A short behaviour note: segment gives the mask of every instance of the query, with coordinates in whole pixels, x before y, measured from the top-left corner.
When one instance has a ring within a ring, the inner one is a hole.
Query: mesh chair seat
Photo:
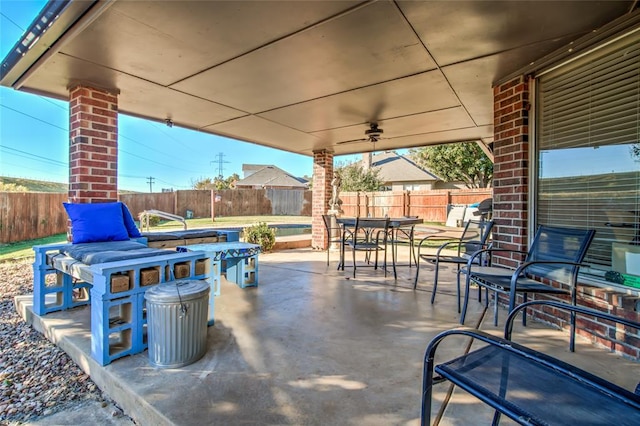
[[[601,424],[634,425],[640,424],[640,411],[637,407],[640,402],[640,397],[624,389],[616,387],[616,393],[620,393],[637,402],[635,408],[620,398],[613,398],[599,388],[585,382],[574,380],[570,373],[561,368],[548,368],[559,363],[555,359],[551,365],[544,362],[545,356],[511,342],[524,354],[508,352],[497,346],[486,346],[470,353],[435,367],[435,372],[456,383],[463,389],[475,395],[480,393],[491,406],[509,406],[518,417],[527,419],[532,424]]]
[[[519,277],[517,281],[517,291],[537,293],[570,294],[569,290],[550,286],[530,278],[526,277]],[[510,291],[511,287],[511,280],[512,276],[504,274],[498,275],[488,275],[476,274],[474,273],[474,282],[480,282],[487,286],[505,291]]]

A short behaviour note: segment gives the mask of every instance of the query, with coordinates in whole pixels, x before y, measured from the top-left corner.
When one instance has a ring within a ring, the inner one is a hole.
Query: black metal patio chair
[[[433,289],[430,303],[434,304],[437,289],[439,274],[439,268],[441,264],[451,264],[456,265],[459,270],[462,265],[466,265],[473,254],[478,250],[488,248],[488,242],[494,223],[493,221],[475,220],[469,220],[466,224],[463,232],[460,237],[443,243],[438,248],[435,254],[422,254],[421,252],[426,243],[434,239],[442,239],[443,237],[438,234],[431,235],[426,237],[421,240],[418,246],[418,258],[435,265],[435,272]],[[461,312],[460,301],[460,276],[458,273],[457,283],[458,312]],[[416,289],[418,281],[420,269],[420,262],[417,262],[416,276],[414,282],[414,289]],[[474,263],[478,264],[482,264],[484,257],[479,256],[475,258]],[[456,250],[455,254],[451,255],[443,253],[444,250]]]
[[[411,269],[412,263],[418,264],[418,259],[415,250],[414,242],[415,238],[415,224],[411,224],[407,225],[402,225],[392,228],[388,242],[391,243],[393,250],[393,254],[396,259],[398,258],[398,245],[407,245],[409,250],[409,266]],[[403,216],[406,218],[418,218],[418,216]]]
[[[471,282],[495,292],[494,323],[497,326],[497,303],[499,294],[509,294],[509,306],[508,311],[512,312],[516,304],[516,294],[521,293],[526,303],[528,293],[540,293],[570,295],[572,305],[576,305],[577,294],[576,290],[578,271],[595,234],[593,230],[540,226],[527,252],[495,248],[482,249],[474,253],[460,272],[466,274],[466,289],[460,321],[464,325],[469,296],[469,289]],[[520,253],[527,255],[524,260],[516,269],[501,267],[478,265],[477,258],[484,255]],[[571,316],[571,336],[575,334],[575,315]],[[560,288],[543,282],[557,282],[561,284]],[[526,309],[523,313],[523,324],[526,325]]]
[[[387,257],[387,247],[389,232],[389,218],[357,218],[353,230],[344,229],[343,234],[343,249],[348,246],[352,249],[353,269],[353,277],[356,278],[356,251],[365,251],[367,254],[365,260],[370,263],[370,256],[373,252],[375,255],[374,269],[378,268],[378,251],[384,251],[384,256],[383,267],[386,277]],[[392,255],[393,261],[394,277],[396,276],[395,263],[395,259]],[[346,233],[350,233],[350,236],[345,237]],[[344,260],[341,268],[344,268]]]

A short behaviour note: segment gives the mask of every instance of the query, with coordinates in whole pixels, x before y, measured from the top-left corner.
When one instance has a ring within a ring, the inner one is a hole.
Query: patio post
[[[70,111],[69,182],[69,201],[81,203],[118,201],[117,185],[118,131],[118,107],[117,92],[80,85],[76,85],[69,90]]]
[[[323,250],[327,248],[328,241],[322,217],[327,212],[332,194],[332,189],[331,182],[333,178],[333,162],[334,152],[327,150],[313,151],[313,176],[312,199],[312,248]]]
[[[493,237],[499,247],[526,251],[528,247],[527,242],[528,220],[528,209],[529,137],[529,82],[527,76],[520,76],[494,88],[494,138],[493,217],[495,223]],[[493,261],[502,266],[515,266],[516,262],[508,257],[496,257]]]

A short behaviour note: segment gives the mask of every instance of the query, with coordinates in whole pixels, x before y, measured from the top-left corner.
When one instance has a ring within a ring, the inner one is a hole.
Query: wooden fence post
[[[410,213],[409,208],[410,207],[409,202],[409,192],[410,191],[406,190],[404,191],[403,192],[403,207],[402,212],[403,210],[403,216],[409,216]]]
[[[173,192],[174,196],[174,203],[173,212],[171,212],[175,215],[178,215],[178,194],[179,190],[177,190]]]

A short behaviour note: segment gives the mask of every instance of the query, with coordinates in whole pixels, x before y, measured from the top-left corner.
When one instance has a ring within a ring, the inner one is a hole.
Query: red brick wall
[[[493,236],[499,247],[507,249],[522,250],[527,250],[527,231],[528,157],[529,149],[528,138],[529,86],[524,77],[519,77],[494,88],[494,140],[493,217],[495,221]],[[512,266],[516,263],[508,257],[496,257],[495,262],[503,265]]]
[[[322,215],[327,213],[332,192],[331,183],[333,175],[333,152],[323,150],[314,152],[313,175],[312,219],[312,247],[320,249],[326,249],[328,242]]]
[[[69,199],[74,202],[83,203],[117,201],[117,169],[118,147],[117,139],[118,135],[117,124],[118,119],[117,96],[105,90],[82,86],[78,86],[70,90],[70,160]]]

